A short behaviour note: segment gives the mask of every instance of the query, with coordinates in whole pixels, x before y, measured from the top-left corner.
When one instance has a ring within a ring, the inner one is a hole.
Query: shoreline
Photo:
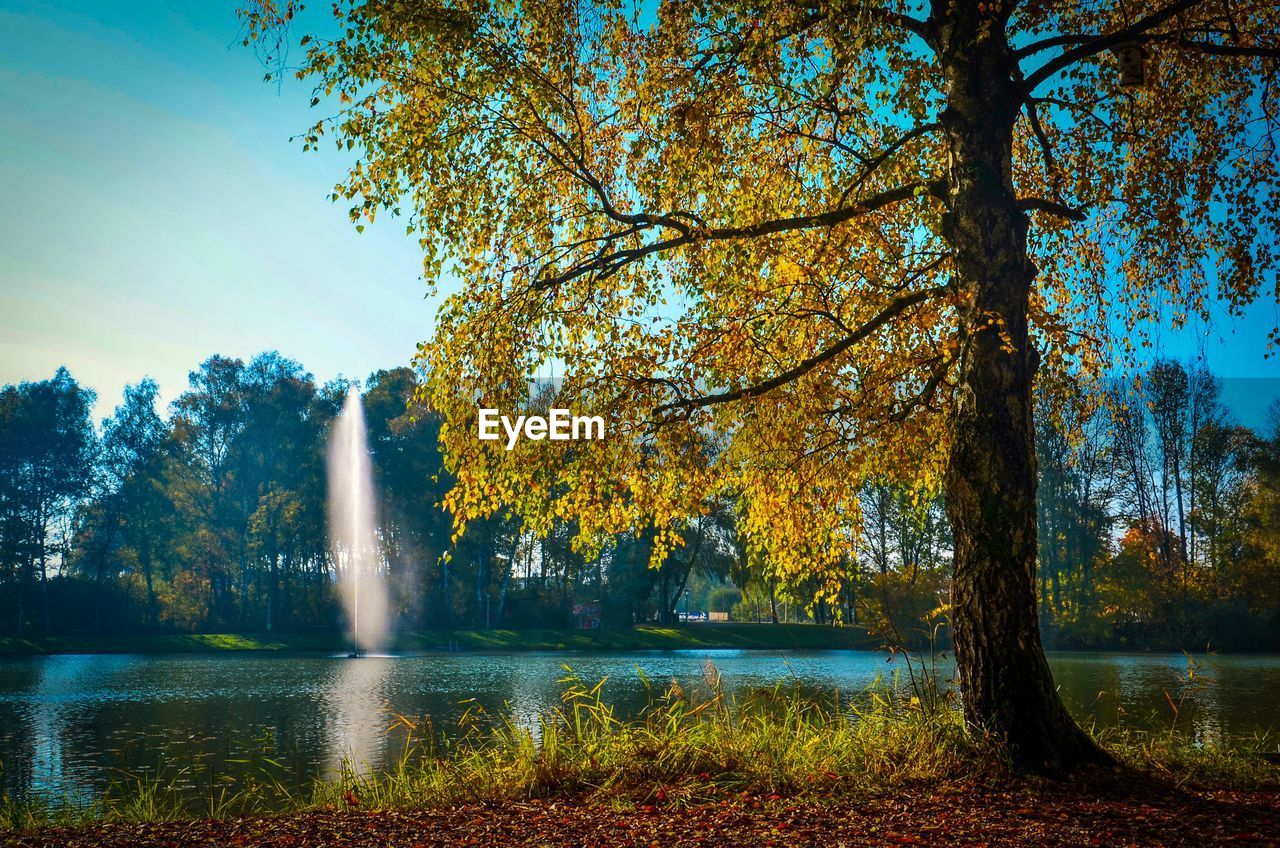
[[[859,626],[833,627],[813,624],[698,623],[675,626],[638,625],[631,628],[584,631],[554,629],[421,631],[396,634],[382,651],[405,656],[451,653],[530,653],[534,652],[609,653],[692,650],[801,651],[885,651],[883,641]],[[0,636],[0,658],[61,655],[129,655],[260,653],[273,654],[346,654],[350,648],[341,633],[245,633],[92,635],[20,638]],[[1045,647],[1048,655],[1188,655],[1192,657],[1233,656],[1278,656],[1276,651],[1182,649],[1168,646],[1119,646],[1108,648]],[[939,652],[950,652],[950,645],[938,647]]]
[[[651,650],[878,650],[881,643],[862,628],[847,627],[839,628],[807,624],[728,624],[697,624],[672,627],[641,625],[627,629],[588,631],[542,629],[430,631],[411,632],[394,635],[383,650],[397,654],[564,651],[581,652],[617,652]],[[60,637],[0,638],[0,657],[82,654],[295,653],[345,653],[350,648],[341,633],[265,633],[94,635]]]

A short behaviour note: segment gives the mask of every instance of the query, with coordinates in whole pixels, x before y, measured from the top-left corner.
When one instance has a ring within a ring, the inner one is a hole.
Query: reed
[[[329,779],[302,780],[265,752],[246,777],[199,773],[199,766],[187,765],[157,776],[124,775],[93,801],[0,798],[0,828],[23,829],[108,821],[136,822],[348,808],[371,809],[411,808],[516,799],[564,797],[607,803],[689,803],[737,792],[788,797],[843,797],[887,793],[909,787],[997,781],[1009,775],[999,749],[966,731],[951,693],[934,691],[930,675],[896,675],[851,698],[808,693],[787,682],[740,697],[727,694],[714,667],[708,663],[700,686],[685,688],[676,683],[660,688],[647,680],[649,704],[636,718],[620,718],[603,694],[604,680],[589,684],[566,668],[560,707],[526,724],[473,707],[456,723],[442,729],[429,719],[397,718],[407,731],[404,748],[390,765],[371,771],[349,762]],[[1107,730],[1096,735],[1126,765],[1177,783],[1240,787],[1280,786],[1274,739],[1268,737],[1207,746],[1174,731],[1155,733]]]

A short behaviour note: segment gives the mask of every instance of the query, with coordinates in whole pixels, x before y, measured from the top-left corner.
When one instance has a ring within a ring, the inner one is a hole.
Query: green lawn
[[[392,641],[389,650],[409,652],[442,650],[491,651],[569,650],[582,651],[605,651],[732,648],[743,649],[843,649],[876,647],[878,643],[858,627],[834,628],[801,624],[696,624],[673,627],[646,626],[595,631],[578,631],[549,629],[441,631],[398,634]],[[339,633],[302,634],[278,634],[181,634],[92,637],[0,638],[0,655],[67,653],[195,653],[231,651],[342,651],[346,646]]]

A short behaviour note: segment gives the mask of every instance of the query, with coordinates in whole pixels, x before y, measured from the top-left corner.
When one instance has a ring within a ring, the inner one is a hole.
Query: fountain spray
[[[361,395],[354,383],[348,391],[342,411],[334,423],[328,453],[329,501],[329,533],[334,559],[338,563],[341,594],[349,625],[353,650],[349,656],[356,657],[369,650],[380,647],[386,634],[387,618],[387,601],[385,583],[380,578],[371,466]]]

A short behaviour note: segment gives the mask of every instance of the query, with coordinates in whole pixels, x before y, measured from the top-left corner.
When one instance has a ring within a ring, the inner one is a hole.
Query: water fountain
[[[334,423],[328,450],[329,510],[329,538],[339,573],[341,596],[346,613],[353,649],[349,656],[354,658],[382,646],[387,630],[387,598],[385,582],[380,577],[371,468],[362,400],[358,387],[353,384],[348,391],[342,411]]]

